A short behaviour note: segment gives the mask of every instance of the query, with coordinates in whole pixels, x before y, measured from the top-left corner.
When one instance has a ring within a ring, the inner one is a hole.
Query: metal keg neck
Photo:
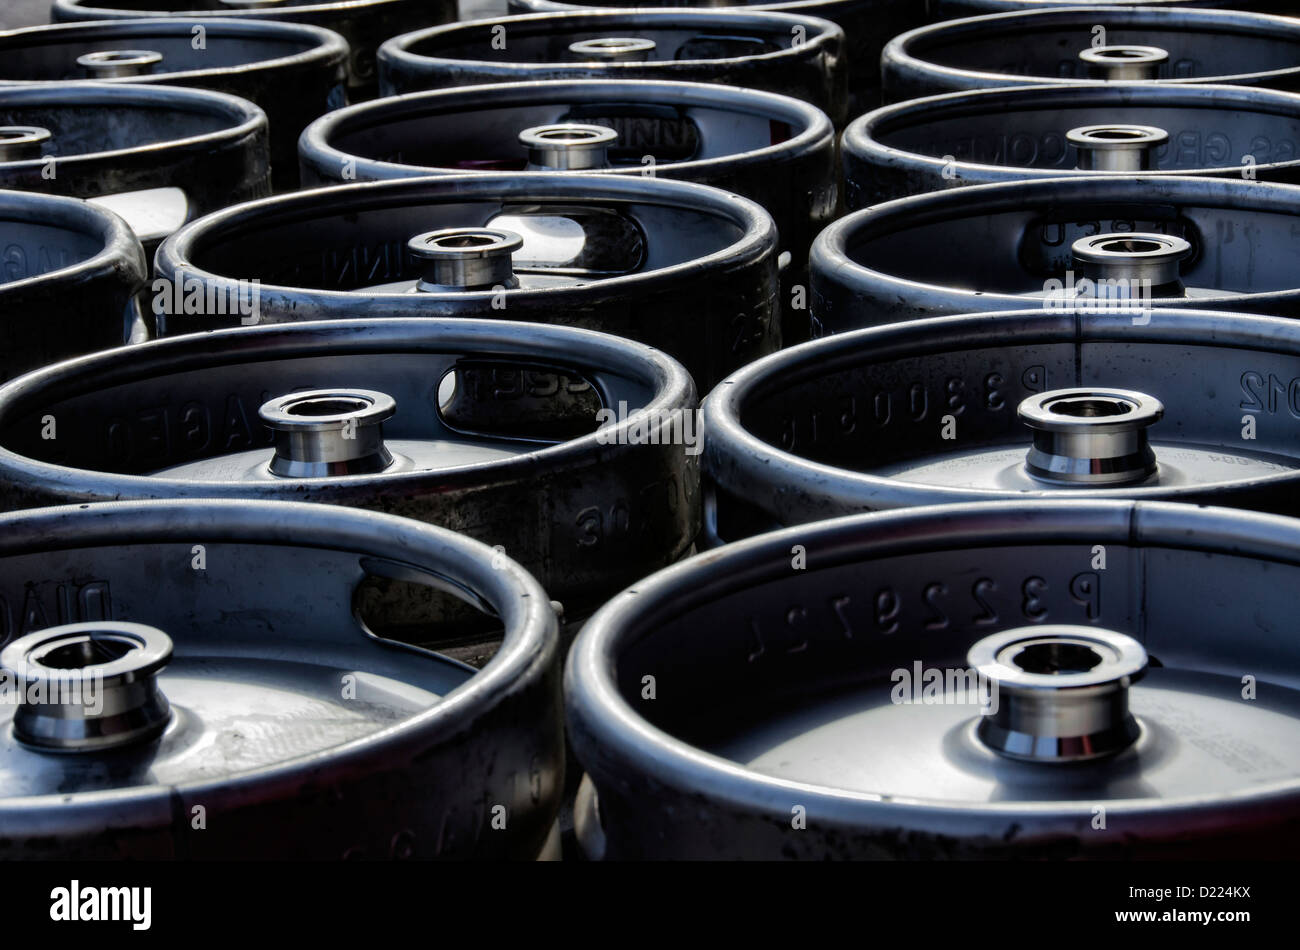
[[[89,78],[113,78],[145,75],[153,73],[154,67],[163,61],[162,53],[150,50],[104,50],[84,54],[76,58],[77,64],[81,66]]]
[[[374,473],[387,469],[395,460],[384,444],[382,423],[396,412],[396,401],[386,394],[368,390],[327,389],[293,393],[268,401],[259,408],[259,416],[275,433],[275,452],[269,467],[273,475],[289,478],[306,478]]]
[[[525,129],[519,135],[519,142],[528,149],[528,163],[525,170],[590,170],[610,167],[607,150],[619,138],[615,130],[603,126],[574,123],[559,123]]]
[[[1118,754],[1135,742],[1141,730],[1129,710],[1128,688],[1145,674],[1149,661],[1142,645],[1124,634],[1088,627],[1060,625],[1014,628],[979,640],[969,651],[968,662],[988,683],[997,700],[991,712],[980,719],[976,736],[997,754],[1016,760],[1054,764],[1085,761]]]
[[[111,620],[50,627],[15,640],[0,653],[0,664],[17,678],[21,700],[12,719],[15,739],[41,752],[95,752],[129,746],[155,738],[164,731],[171,714],[169,703],[157,687],[156,676],[172,658],[172,641],[161,629]]]
[[[1135,45],[1109,45],[1087,48],[1077,55],[1087,65],[1090,78],[1102,79],[1110,81],[1138,81],[1155,79],[1160,66],[1168,61],[1170,55],[1160,47]]]
[[[46,128],[33,126],[0,126],[0,161],[23,161],[42,157],[47,147],[52,141],[52,134]]]
[[[449,228],[416,235],[408,243],[408,251],[419,274],[417,291],[434,292],[519,287],[512,265],[513,253],[522,246],[523,237],[511,231],[483,228]]]
[[[1166,144],[1169,137],[1166,131],[1152,126],[1117,124],[1102,124],[1074,128],[1067,132],[1067,141],[1077,149],[1076,169],[1084,170],[1111,171],[1143,171],[1153,168],[1154,150]]]
[[[1033,443],[1026,460],[1026,471],[1037,480],[1074,487],[1131,485],[1145,480],[1157,470],[1156,457],[1148,441],[1147,428],[1163,417],[1164,406],[1152,396],[1126,390],[1080,388],[1049,391],[1026,398],[1018,407],[1018,418],[1033,431]]]
[[[1096,235],[1076,240],[1071,248],[1074,267],[1085,277],[1097,283],[1094,296],[1124,299],[1181,296],[1186,292],[1181,280],[1180,263],[1191,254],[1191,244],[1182,238],[1158,233],[1128,232]]]
[[[612,62],[646,62],[657,47],[655,41],[649,39],[628,37],[601,37],[574,42],[567,47],[571,53],[581,56],[587,61]]]

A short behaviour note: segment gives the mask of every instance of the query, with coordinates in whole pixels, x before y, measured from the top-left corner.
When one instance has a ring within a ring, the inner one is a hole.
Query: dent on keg
[[[573,620],[628,583],[688,552],[700,524],[698,445],[693,384],[681,366],[648,346],[581,330],[502,321],[373,319],[243,328],[157,341],[47,368],[0,391],[0,507],[7,510],[76,501],[209,497],[313,501],[382,511],[448,527],[495,546],[536,575]],[[395,574],[392,584],[376,583],[374,608],[389,626],[421,641],[422,618],[439,609]],[[58,438],[43,438],[54,420]]]
[[[706,398],[703,408],[708,534],[727,542],[765,530],[865,511],[990,500],[1118,497],[1240,507],[1296,515],[1300,506],[1300,324],[1280,318],[1178,310],[979,313],[907,322],[836,335],[779,353],[741,369]]]
[[[1294,645],[1295,590],[1300,582],[1300,521],[1268,515],[1161,502],[1009,501],[932,507],[825,521],[753,538],[663,571],[610,601],[580,633],[566,667],[566,701],[570,740],[588,775],[579,794],[575,824],[588,856],[611,858],[1225,858],[1284,853],[1300,844],[1300,745],[1296,744],[1300,664]]]
[[[719,9],[748,13],[754,11],[788,13],[824,18],[838,24],[845,32],[849,79],[848,102],[852,115],[878,105],[880,95],[878,66],[883,45],[888,39],[924,22],[924,8],[921,2],[898,2],[894,0],[791,0],[768,2],[757,0],[679,0],[669,3],[647,0],[587,0],[583,2],[565,2],[561,0],[509,0],[509,9],[522,13],[561,13],[594,8],[631,8],[672,6],[677,7]]]
[[[149,252],[184,223],[236,201],[255,199],[271,193],[266,114],[253,103],[220,93],[191,89],[82,83],[55,83],[30,86],[0,86],[0,187],[83,197],[120,215],[129,224]]]
[[[0,347],[0,379],[6,379],[62,359],[147,338],[151,324],[142,313],[135,296],[144,285],[148,271],[144,251],[128,224],[111,212],[76,199],[0,189],[0,309],[5,321],[4,347]]]
[[[274,323],[330,318],[417,316],[494,318],[573,325],[613,333],[658,347],[682,362],[702,389],[751,359],[780,347],[776,230],[769,214],[752,201],[705,186],[643,177],[494,173],[355,184],[280,197],[225,209],[182,229],[160,248],[155,264],[165,287],[199,287],[204,299],[233,300],[257,290],[257,315],[196,306],[159,314],[160,336],[253,322]]]
[[[1255,86],[1292,90],[1300,88],[1300,22],[1292,18],[1226,10],[1192,9],[1179,2],[1177,11],[1152,5],[1120,6],[1093,4],[995,14],[937,23],[900,34],[886,45],[880,62],[886,103],[953,91],[1062,82],[1096,84],[1117,80],[1153,79],[1162,84],[1210,83]]]
[[[0,658],[6,689],[41,698],[0,705],[0,853],[7,859],[535,858],[546,848],[558,809],[563,771],[557,620],[539,583],[508,558],[452,532],[373,512],[290,503],[203,500],[82,505],[0,515],[0,616],[7,639]],[[504,626],[502,647],[481,671],[434,652],[375,638],[354,614],[353,596],[368,574],[398,572],[453,594],[474,610],[491,610]],[[509,820],[493,828],[494,808],[504,809]]]
[[[294,191],[298,185],[297,141],[302,129],[319,115],[344,104],[345,68],[348,52],[347,43],[335,32],[308,25],[254,20],[205,18],[201,19],[135,19],[36,27],[0,33],[0,85],[89,80],[135,85],[189,86],[227,93],[256,103],[267,113],[274,188]]]
[[[457,86],[548,80],[611,79],[670,80],[724,84],[778,93],[807,101],[826,112],[839,128],[849,116],[847,66],[844,56],[844,30],[828,20],[785,13],[663,9],[644,11],[602,10],[501,17],[402,34],[382,44],[378,54],[381,91],[386,95]]]
[[[581,80],[532,82],[458,88],[387,98],[337,111],[310,125],[301,142],[304,181],[310,184],[412,177],[484,170],[575,171],[661,177],[703,183],[757,200],[776,220],[782,251],[783,342],[807,339],[807,310],[789,307],[799,287],[807,287],[807,249],[818,232],[834,218],[839,206],[834,131],[826,115],[811,105],[788,97],[717,85],[678,82]]]
[[[1300,187],[1257,181],[1135,174],[1129,176],[1063,178],[976,186],[895,200],[858,211],[834,222],[817,237],[810,255],[812,324],[815,335],[935,315],[1041,307],[1050,310],[1091,303],[1132,308],[1184,307],[1300,316],[1300,273],[1296,270],[1292,234],[1300,222]]]
[[[158,0],[157,8],[149,9],[150,0],[54,0],[50,17],[55,23],[168,17],[215,18],[252,22],[281,21],[321,27],[340,33],[348,44],[347,77],[349,95],[355,100],[373,96],[377,90],[376,50],[382,42],[403,31],[450,22],[456,18],[456,0],[259,0],[208,0],[195,9],[186,9],[184,0],[176,4],[181,9],[167,9],[166,0]]]
[[[1296,183],[1300,178],[1300,98],[1290,93],[1238,86],[1109,83],[1102,85],[1055,85],[953,93],[885,106],[850,123],[843,136],[847,204],[851,210],[909,195],[975,184],[1100,174],[1189,175]]]

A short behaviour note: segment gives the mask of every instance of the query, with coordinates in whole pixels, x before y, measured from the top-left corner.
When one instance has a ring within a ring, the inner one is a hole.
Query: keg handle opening
[[[570,170],[574,171],[609,168],[608,150],[618,138],[617,131],[603,126],[577,123],[558,123],[528,128],[519,133],[519,141],[528,151],[528,162],[525,170]]]
[[[513,231],[489,228],[448,228],[419,234],[408,241],[408,253],[419,276],[416,288],[417,292],[439,292],[517,288],[520,284],[513,271],[513,255],[523,244],[523,238]]]
[[[162,62],[163,57],[160,52],[149,50],[104,50],[84,54],[77,57],[76,61],[83,69],[89,78],[111,78],[146,75],[153,73],[156,66]]]
[[[52,142],[52,134],[47,128],[35,126],[0,126],[0,161],[21,161],[41,158]]]
[[[1038,481],[1075,488],[1088,486],[1107,487],[1131,485],[1144,481],[1157,472],[1157,460],[1147,438],[1147,429],[1162,418],[1165,408],[1155,397],[1129,390],[1090,388],[1057,389],[1027,397],[1018,405],[1017,416],[1032,431],[1033,441],[1025,462],[1026,473]]]
[[[1144,171],[1154,167],[1154,151],[1168,143],[1169,136],[1165,130],[1151,126],[1119,124],[1100,124],[1075,128],[1067,131],[1066,139],[1077,151],[1076,168],[1080,170],[1113,171]]]
[[[1141,643],[1126,635],[1098,628],[1066,625],[1045,625],[1012,629],[978,640],[969,651],[968,662],[989,685],[989,707],[976,726],[977,739],[997,754],[1014,760],[1052,764],[1083,762],[1115,755],[1133,745],[1141,730],[1129,709],[1128,689],[1146,673],[1149,659]]]
[[[69,753],[105,751],[143,743],[161,735],[171,718],[171,706],[156,684],[156,676],[172,658],[172,640],[162,631],[146,625],[116,621],[97,621],[51,627],[19,638],[0,651],[0,665],[13,674],[20,685],[20,702],[12,719],[15,740],[36,751]]]
[[[275,434],[275,453],[269,465],[271,474],[286,478],[313,478],[376,473],[389,469],[395,459],[384,443],[382,423],[396,413],[396,402],[392,397],[376,391],[356,389],[326,389],[292,393],[266,402],[259,409],[259,417]]]
[[[1169,60],[1168,52],[1158,47],[1139,45],[1108,45],[1087,48],[1079,52],[1078,57],[1087,65],[1090,78],[1103,79],[1109,81],[1139,81],[1156,79],[1160,66]]]
[[[569,45],[568,50],[572,53],[582,57],[584,61],[595,62],[645,62],[656,49],[655,41],[643,38],[627,37],[602,37],[578,41]]]

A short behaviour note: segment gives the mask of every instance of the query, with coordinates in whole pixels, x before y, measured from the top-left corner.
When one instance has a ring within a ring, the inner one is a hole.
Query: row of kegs
[[[661,9],[511,0],[511,14],[456,23],[450,0],[206,0],[199,11],[150,10],[157,0],[53,0],[52,24],[0,34],[0,857],[400,857],[1144,857],[1278,854],[1300,839],[1300,204],[1300,23],[1266,1],[1056,5],[1032,0],[830,0]]]

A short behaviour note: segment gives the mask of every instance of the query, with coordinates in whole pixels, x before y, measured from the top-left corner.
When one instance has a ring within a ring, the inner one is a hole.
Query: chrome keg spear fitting
[[[655,41],[649,39],[626,37],[603,37],[573,42],[568,48],[570,52],[581,56],[588,61],[615,62],[646,62],[656,47]]]
[[[1013,628],[977,641],[968,653],[968,664],[989,682],[989,691],[997,697],[988,714],[981,717],[976,730],[979,740],[999,755],[1023,761],[1050,763],[1080,762],[1114,755],[1129,747],[1138,737],[1141,729],[1129,709],[1128,688],[1145,674],[1149,661],[1142,644],[1127,635],[1091,627],[1064,625]]]
[[[524,129],[519,135],[519,142],[528,149],[528,162],[525,170],[565,170],[578,171],[610,167],[607,151],[618,138],[617,131],[603,126],[575,123],[560,123]]]
[[[1108,45],[1088,48],[1078,54],[1079,59],[1087,64],[1090,78],[1102,79],[1110,81],[1138,81],[1155,79],[1160,65],[1168,61],[1170,54],[1158,47],[1138,45]]]
[[[113,749],[153,739],[163,732],[170,718],[170,704],[157,687],[156,677],[172,657],[172,640],[159,629],[139,624],[105,620],[52,627],[19,638],[0,651],[0,664],[17,678],[20,700],[13,717],[13,733],[18,742],[41,751],[72,753]]]
[[[162,53],[150,50],[103,50],[84,54],[76,58],[77,64],[81,66],[89,78],[103,79],[145,75],[152,74],[155,66],[163,61]]]
[[[269,467],[273,475],[291,478],[306,478],[373,473],[387,469],[395,461],[384,443],[382,423],[396,413],[396,401],[386,394],[368,390],[328,389],[292,393],[266,402],[259,408],[259,416],[275,433],[275,453]]]
[[[1163,417],[1164,405],[1151,396],[1129,390],[1090,388],[1073,388],[1045,392],[1023,399],[1018,408],[1018,416],[1033,432],[1033,443],[1026,460],[1026,470],[1035,479],[1074,487],[1129,485],[1142,482],[1156,472],[1157,462],[1145,430]]]

